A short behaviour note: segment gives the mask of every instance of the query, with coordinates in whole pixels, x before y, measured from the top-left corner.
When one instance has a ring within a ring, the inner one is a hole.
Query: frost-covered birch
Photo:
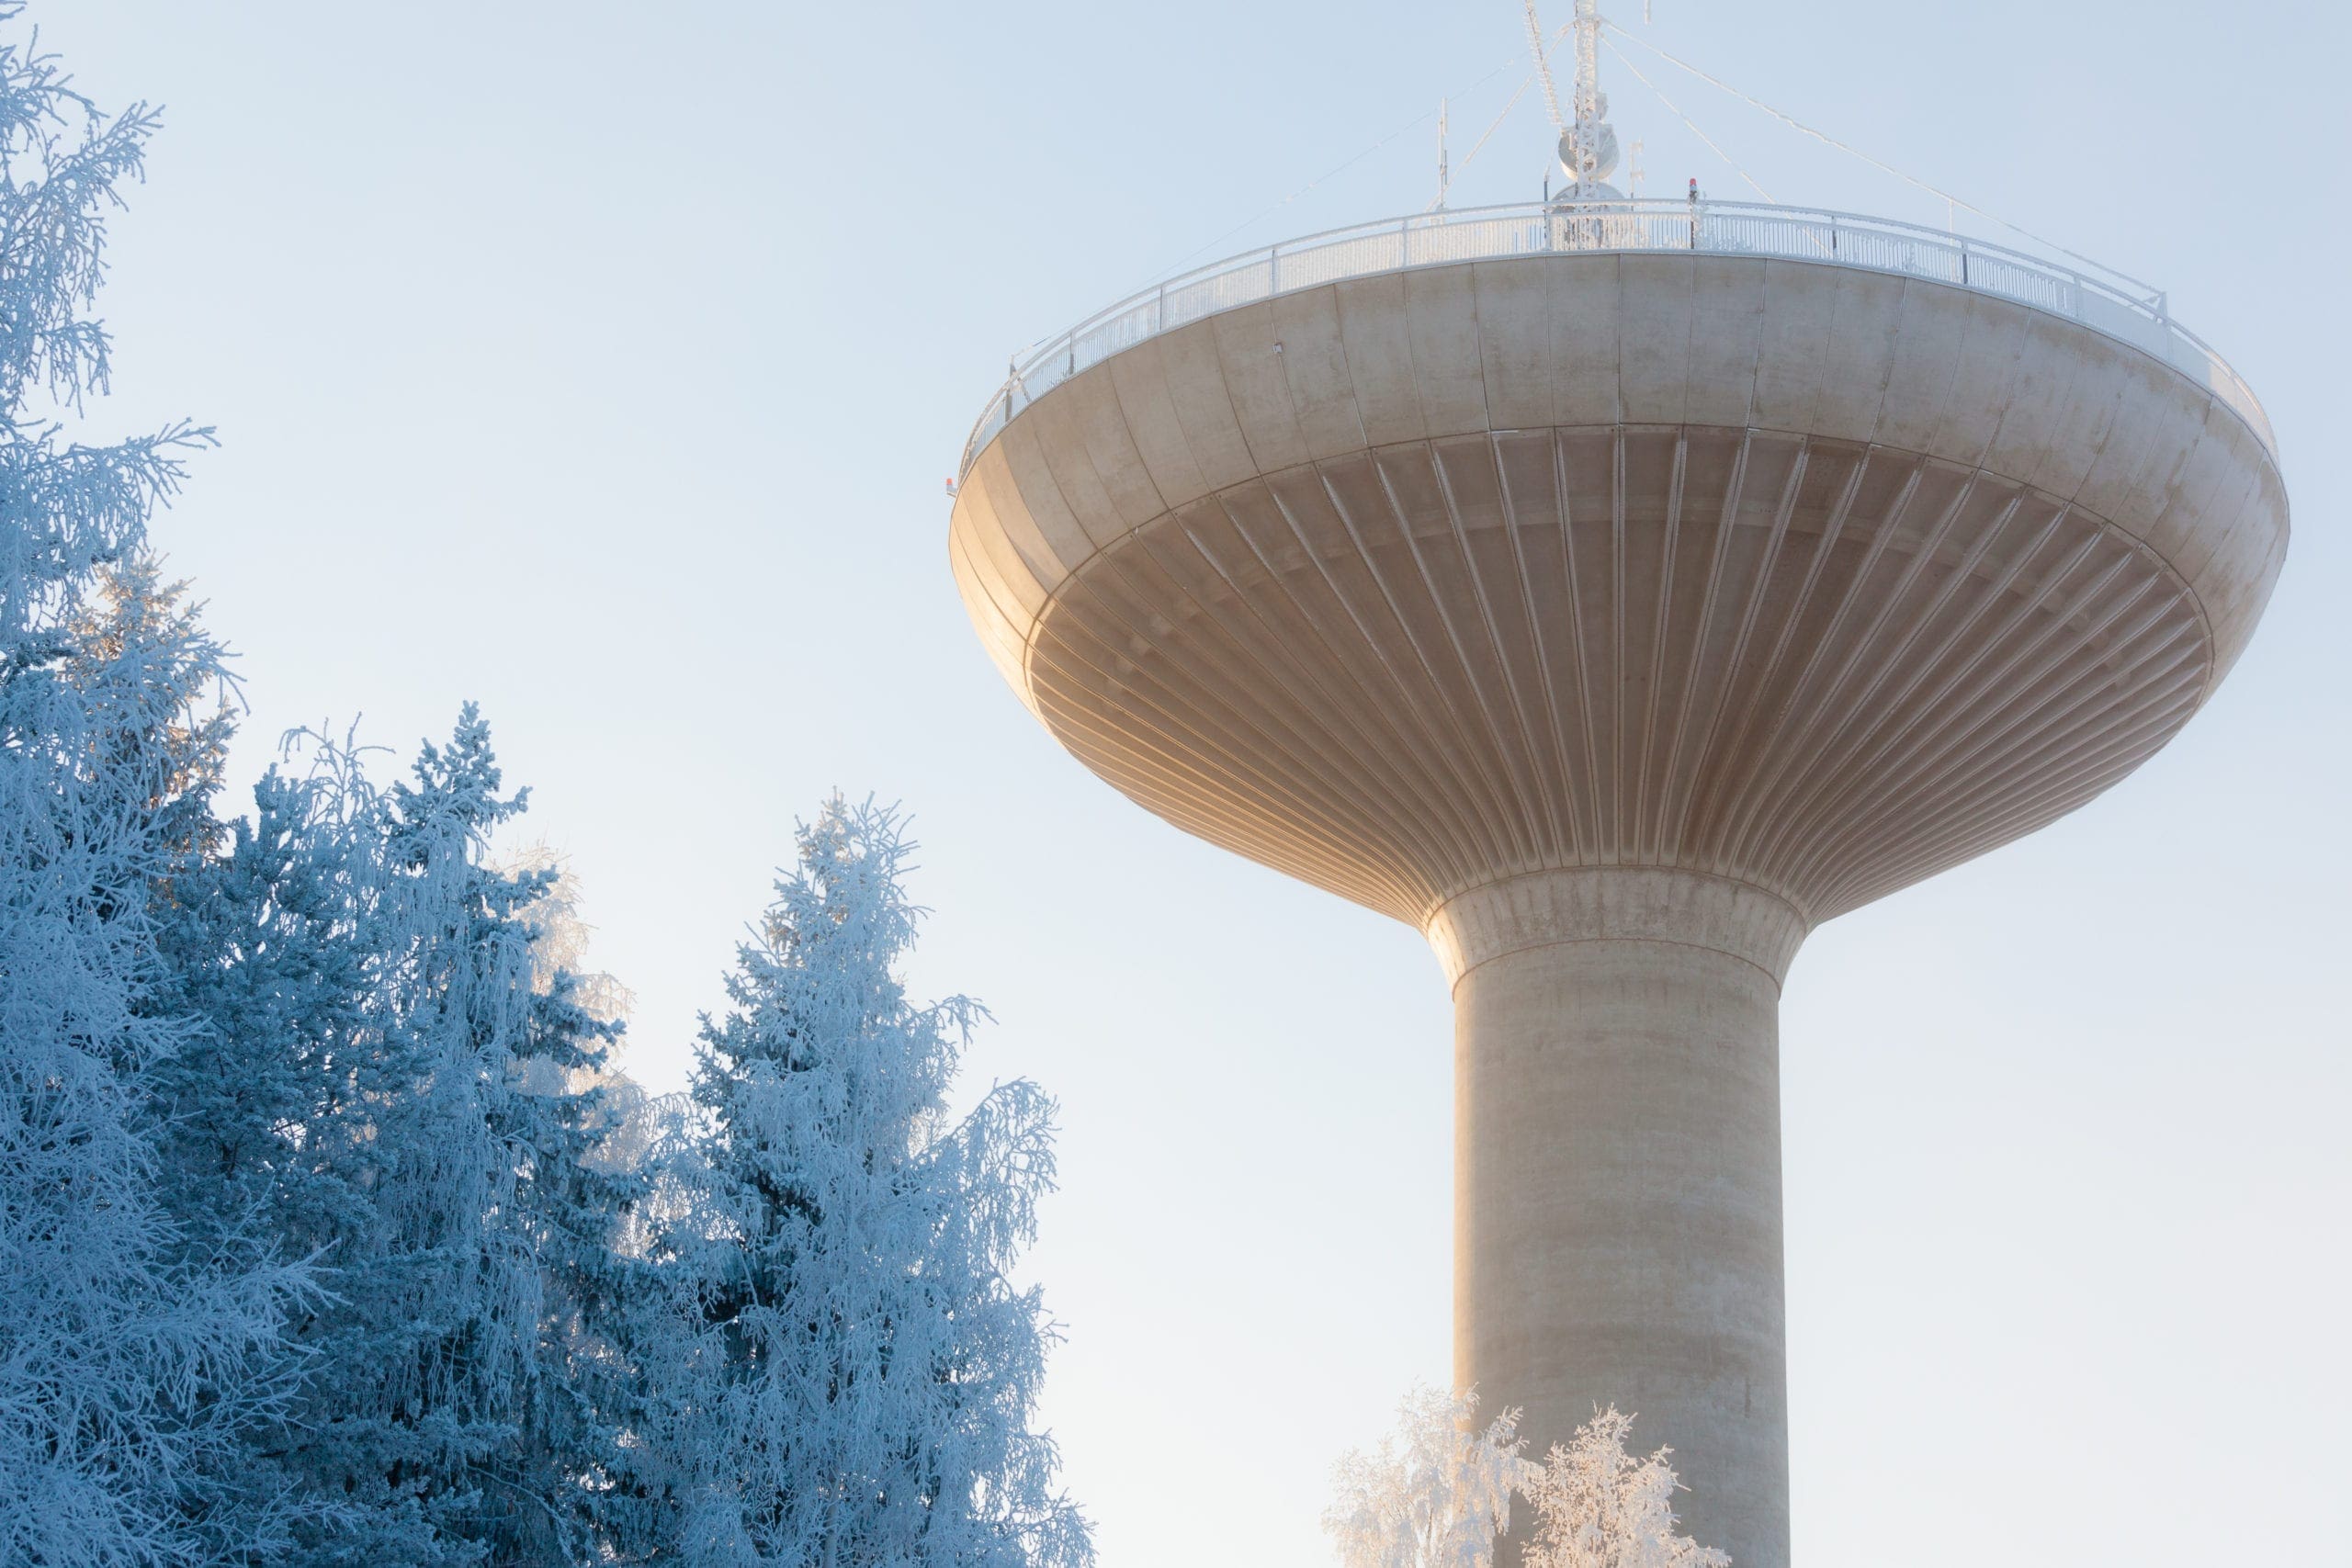
[[[960,1121],[949,1117],[947,1096],[965,1042],[982,1011],[966,998],[919,1007],[897,976],[919,920],[901,884],[911,847],[893,813],[835,800],[798,834],[798,859],[728,978],[729,1012],[706,1023],[693,1091],[701,1121],[695,1146],[671,1166],[696,1196],[664,1244],[679,1286],[673,1349],[653,1359],[661,1413],[641,1450],[668,1473],[683,1562],[729,1568],[922,1568],[933,1563],[1070,1568],[1093,1561],[1085,1523],[1057,1489],[1054,1444],[1031,1424],[1051,1330],[1036,1291],[1016,1289],[1007,1276],[1052,1179],[1051,1101],[1026,1081],[996,1086]]]
[[[187,1043],[189,1021],[160,1005],[156,890],[203,850],[201,825],[215,739],[203,715],[223,679],[221,651],[171,604],[141,556],[149,514],[179,486],[183,457],[206,436],[184,425],[102,446],[71,441],[63,428],[107,383],[109,339],[88,311],[102,276],[105,219],[140,167],[155,117],[141,107],[109,118],[83,99],[35,42],[0,36],[0,1562],[66,1568],[222,1561],[272,1549],[284,1518],[270,1500],[216,1485],[247,1432],[275,1414],[285,1394],[284,1314],[306,1291],[302,1269],[273,1262],[241,1226],[191,1238],[161,1203],[143,1100],[153,1074]],[[13,30],[21,8],[0,4],[0,27]]]
[[[1666,1447],[1641,1458],[1628,1453],[1624,1444],[1634,1418],[1611,1405],[1580,1427],[1568,1445],[1554,1445],[1544,1464],[1521,1484],[1537,1515],[1533,1538],[1523,1554],[1524,1568],[1731,1568],[1730,1556],[1678,1534],[1671,1499],[1679,1483]]]
[[[1488,1568],[1498,1535],[1509,1527],[1511,1495],[1533,1467],[1521,1457],[1521,1441],[1516,1438],[1517,1411],[1507,1411],[1482,1428],[1476,1422],[1476,1393],[1450,1393],[1416,1383],[1400,1403],[1397,1427],[1375,1450],[1351,1451],[1337,1465],[1334,1499],[1323,1517],[1324,1529],[1334,1539],[1342,1568]]]

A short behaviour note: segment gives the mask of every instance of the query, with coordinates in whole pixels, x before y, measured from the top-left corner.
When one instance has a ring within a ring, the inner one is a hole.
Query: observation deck
[[[958,479],[1014,413],[1063,381],[1131,346],[1220,311],[1335,282],[1388,272],[1494,259],[1581,252],[1671,253],[1786,258],[1898,275],[1969,289],[2049,311],[2141,350],[2196,380],[2246,423],[2276,462],[2277,440],[2261,405],[2246,383],[2216,351],[2172,318],[2165,293],[2111,270],[2075,270],[2018,250],[1917,225],[1826,209],[1743,203],[1631,199],[1612,202],[1516,204],[1433,212],[1346,227],[1283,242],[1205,265],[1130,295],[1015,360],[1011,375],[985,407],[963,449]]]

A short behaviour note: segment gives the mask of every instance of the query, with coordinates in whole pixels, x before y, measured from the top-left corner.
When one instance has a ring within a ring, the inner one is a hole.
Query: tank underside
[[[1099,774],[1179,827],[1419,926],[1449,897],[1485,882],[1545,868],[1668,865],[1758,884],[1819,921],[2040,826],[2097,795],[2169,739],[2201,700],[2214,660],[2192,593],[2154,551],[2098,518],[1981,469],[1844,441],[1709,426],[1490,432],[1363,450],[1257,479],[1204,498],[1104,550],[1065,583],[1030,648],[1032,701],[1058,739]]]

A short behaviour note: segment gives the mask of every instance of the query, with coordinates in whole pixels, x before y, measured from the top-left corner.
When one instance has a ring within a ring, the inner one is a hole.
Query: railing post
[[[1410,236],[1410,220],[1405,216],[1397,220],[1399,238],[1398,266],[1402,268],[1411,266]]]
[[[1270,295],[1280,292],[1280,281],[1279,265],[1281,254],[1281,244],[1277,243],[1270,247],[1269,255],[1270,276]]]
[[[1166,315],[1167,285],[1164,280],[1158,286],[1155,317],[1155,333],[1165,332],[1167,324]]]
[[[1959,245],[1961,282],[1964,287],[1970,285],[1969,259],[1970,255],[1968,242],[1965,237],[1961,237]]]

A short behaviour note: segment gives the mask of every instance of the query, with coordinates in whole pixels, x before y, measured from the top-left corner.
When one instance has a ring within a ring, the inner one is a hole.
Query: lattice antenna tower
[[[1602,22],[1596,0],[1576,0],[1569,29],[1574,35],[1576,67],[1566,117],[1562,115],[1546,55],[1533,0],[1522,2],[1542,87],[1555,126],[1559,131],[1558,158],[1566,180],[1556,199],[1568,201],[1619,200],[1623,194],[1606,183],[1619,162],[1619,141],[1607,118],[1608,100],[1598,81],[1599,34]]]
[[[1574,35],[1576,53],[1576,73],[1573,98],[1573,161],[1569,168],[1574,185],[1580,187],[1600,182],[1599,161],[1604,108],[1598,80],[1598,53],[1600,21],[1596,0],[1575,0]]]

